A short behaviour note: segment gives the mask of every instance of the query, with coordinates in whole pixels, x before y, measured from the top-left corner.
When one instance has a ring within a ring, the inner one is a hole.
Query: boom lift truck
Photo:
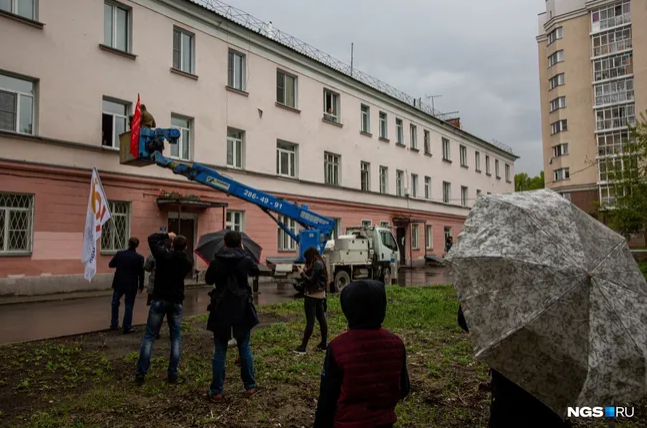
[[[120,163],[141,167],[156,164],[188,179],[246,201],[257,206],[272,218],[275,223],[297,243],[297,259],[282,260],[292,273],[294,264],[304,263],[303,254],[308,247],[316,247],[321,254],[327,252],[327,268],[332,281],[331,290],[339,290],[349,282],[357,278],[371,278],[380,279],[389,285],[397,273],[397,258],[398,250],[396,242],[388,229],[373,227],[349,228],[350,235],[341,236],[333,246],[327,246],[335,226],[334,220],[312,211],[305,205],[299,205],[276,197],[270,194],[245,185],[212,169],[196,163],[190,165],[164,156],[164,141],[176,145],[181,133],[176,129],[158,129],[140,128],[137,158],[132,155],[128,144],[120,144]],[[293,232],[274,215],[281,215],[294,220],[302,227],[297,234]]]

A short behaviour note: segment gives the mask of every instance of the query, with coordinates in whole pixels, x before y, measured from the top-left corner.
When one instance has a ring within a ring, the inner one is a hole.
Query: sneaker
[[[306,346],[301,345],[293,351],[295,353],[299,355],[305,355],[307,351]]]
[[[138,386],[142,386],[145,382],[145,375],[136,375],[135,380],[136,385]]]
[[[215,394],[215,395],[210,392],[209,391],[206,395],[207,399],[212,402],[214,403],[218,403],[222,401],[223,399],[223,395],[222,393],[218,394]]]
[[[177,375],[168,375],[167,379],[167,383],[170,384],[182,384],[183,382],[183,380]]]
[[[235,365],[237,366],[241,366],[241,361],[240,357],[239,357],[235,359]]]
[[[126,335],[131,334],[136,332],[136,329],[132,327],[128,329],[123,331],[123,334]]]
[[[254,397],[259,391],[260,390],[256,387],[252,388],[245,391],[245,397],[249,399],[250,398]]]
[[[319,351],[323,351],[323,352],[327,351],[327,344],[323,343],[321,343],[317,345],[316,349]]]

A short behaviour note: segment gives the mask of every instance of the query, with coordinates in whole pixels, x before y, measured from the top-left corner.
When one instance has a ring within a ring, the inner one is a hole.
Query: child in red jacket
[[[315,419],[314,428],[391,428],[396,421],[395,408],[398,402],[408,395],[410,387],[406,363],[406,351],[401,338],[380,327],[385,317],[387,301],[384,283],[372,280],[364,280],[351,283],[341,292],[341,307],[348,321],[349,330],[334,339],[329,345],[321,377],[320,394]]]

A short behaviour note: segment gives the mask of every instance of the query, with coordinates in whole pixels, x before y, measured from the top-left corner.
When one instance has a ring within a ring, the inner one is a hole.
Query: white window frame
[[[452,183],[443,181],[443,203],[448,204],[452,203],[451,202],[451,184]]]
[[[475,151],[475,171],[477,172],[481,172],[480,156],[480,152],[479,151]]]
[[[361,132],[365,133],[370,134],[370,106],[363,104],[362,103],[360,107],[361,115]]]
[[[559,120],[555,122],[551,123],[551,135],[558,134],[556,133],[564,132],[568,130],[567,121],[567,119],[562,119],[564,120]]]
[[[360,163],[361,175],[361,190],[364,191],[370,191],[371,187],[370,163],[368,162],[361,161]]]
[[[550,101],[550,113],[559,109],[566,108],[566,96],[560,96]]]
[[[381,228],[390,228],[390,223],[389,221],[381,220],[379,224]]]
[[[467,147],[464,145],[460,145],[459,148],[460,156],[460,160],[461,166],[466,167],[468,166],[468,162],[467,155],[468,155],[467,151]]]
[[[447,237],[452,237],[453,239],[453,228],[449,226],[445,226],[444,229],[444,236],[446,241]]]
[[[424,196],[425,194],[425,199],[430,200],[431,200],[432,194],[432,181],[431,177],[425,175],[424,179],[425,187],[425,191]]]
[[[623,54],[606,57],[594,60],[593,65],[593,78],[594,82],[597,82],[633,75],[633,59],[631,51]]]
[[[563,156],[568,155],[568,143],[563,143],[552,147],[553,155],[554,159],[555,158]]]
[[[411,149],[418,150],[417,136],[417,126],[414,124],[410,124],[410,147]]]
[[[245,232],[246,226],[245,211],[235,210],[227,210],[226,215],[226,230],[234,230],[240,232]]]
[[[380,193],[383,194],[388,194],[389,192],[388,179],[388,167],[382,166],[379,167],[380,187]]]
[[[591,12],[591,32],[593,33],[605,30],[619,26],[631,23],[631,1],[625,1],[622,3],[618,3],[592,11]],[[621,14],[616,16],[616,8],[620,6]]]
[[[329,152],[324,152],[324,183],[330,185],[337,186],[341,186],[341,155],[336,154]]]
[[[277,235],[277,247],[278,251],[283,252],[291,252],[296,251],[297,247],[296,241],[284,231],[281,227],[277,225],[278,232]],[[299,227],[295,220],[282,215],[278,215],[278,221],[282,223],[292,232],[296,235],[298,235]]]
[[[246,63],[247,59],[245,54],[233,49],[229,49],[228,54],[228,86],[239,91],[246,91]],[[236,60],[240,57],[240,63]],[[237,70],[237,63],[239,69]]]
[[[396,196],[400,197],[404,196],[404,182],[405,180],[404,175],[404,171],[400,170],[396,170]]]
[[[592,45],[591,55],[595,58],[603,56],[617,54],[632,49],[632,30],[630,26],[626,27],[601,33],[593,36],[591,41]]]
[[[555,42],[555,41],[563,38],[563,27],[557,27],[557,28],[550,32],[547,37],[548,39],[548,45],[550,45]]]
[[[564,52],[563,50],[559,50],[551,54],[548,58],[548,66],[549,68],[559,63],[564,61]]]
[[[173,47],[173,52],[179,51],[179,63],[177,68],[173,57],[173,68],[188,74],[195,75],[195,34],[187,30],[180,27],[174,26],[173,29],[173,44],[175,39],[175,33],[179,33],[179,49],[176,49],[174,44]],[[183,36],[188,36],[190,39],[190,63],[187,70],[186,64],[184,64],[184,55]]]
[[[396,143],[399,144],[403,145],[404,144],[403,139],[404,141],[403,124],[403,120],[399,118],[396,118]]]
[[[620,105],[598,109],[596,111],[596,131],[606,131],[627,128],[627,124],[631,125],[635,124],[635,104],[627,104],[623,105]]]
[[[490,156],[488,155],[485,156],[486,170],[486,175],[491,175],[491,169]]]
[[[105,0],[104,12],[105,14],[105,6],[111,7],[111,22],[112,26],[111,31],[112,39],[110,43],[106,43],[105,36],[105,16],[104,19],[104,45],[117,50],[130,53],[132,48],[131,38],[132,30],[132,9],[129,7],[118,2],[110,0]],[[127,13],[126,14],[126,35],[118,34],[118,8]],[[118,46],[119,36],[125,37],[125,49],[120,49]]]
[[[551,90],[555,88],[556,87],[561,86],[565,84],[565,73],[561,73],[554,76],[549,79],[549,90]]]
[[[495,159],[495,177],[497,178],[501,178],[500,173],[500,164],[498,159]]]
[[[119,136],[116,132],[116,122],[114,118],[117,117],[125,120],[125,132],[128,132],[130,130],[129,125],[129,113],[131,108],[131,104],[126,102],[107,97],[103,97],[102,102],[102,121],[103,119],[103,115],[107,115],[112,116],[112,135],[113,139],[110,146],[103,145],[103,138],[102,141],[102,146],[111,148],[117,150],[119,149]],[[103,101],[106,101],[125,106],[126,115],[117,114],[112,112],[108,112],[103,109]]]
[[[418,198],[418,184],[419,179],[418,174],[411,173],[411,196],[414,198]]]
[[[193,130],[194,126],[193,123],[193,119],[183,115],[171,113],[171,128],[178,129],[180,132],[180,137],[178,138],[176,146],[178,151],[177,157],[171,154],[170,157],[174,159],[190,161],[192,157],[192,150]],[[188,122],[188,127],[173,125],[172,122],[174,118]],[[188,157],[182,157],[184,149],[186,145]],[[188,138],[185,138],[185,132],[188,133]],[[174,145],[170,145],[171,147]]]
[[[451,161],[451,143],[449,138],[443,137],[442,136],[441,142],[442,140],[443,160]]]
[[[430,131],[428,130],[423,130],[423,135],[424,153],[427,154],[431,154],[431,138]]]
[[[123,201],[117,201],[109,200],[109,205],[111,217],[103,227],[102,237],[100,238],[101,254],[114,254],[121,250],[127,249],[128,242],[130,235],[132,211],[132,206],[131,202]],[[108,229],[114,227],[114,222],[117,217],[125,217],[126,226],[125,228],[123,237],[112,236],[112,240],[111,245],[107,248],[104,247],[104,236],[108,236]],[[126,213],[122,213],[116,208],[116,204],[119,204],[125,207]],[[118,242],[120,237],[124,240],[122,242]]]
[[[604,157],[618,155],[627,151],[627,144],[634,141],[634,138],[628,130],[624,130],[622,131],[618,131],[599,133],[596,138],[598,150],[598,156]]]
[[[293,178],[296,178],[298,175],[297,145],[296,144],[280,140],[278,140],[276,149],[277,151],[277,165],[276,172],[278,176]],[[288,173],[282,171],[281,154],[287,154],[288,158]],[[281,147],[278,147],[281,145],[290,147],[290,149]]]
[[[331,239],[334,240],[339,238],[342,234],[342,219],[340,218],[333,218],[334,224],[333,230],[331,235]]]
[[[411,224],[411,232],[412,250],[419,250],[419,225],[417,224]]]
[[[380,129],[380,133],[379,137],[383,139],[388,139],[388,115],[386,112],[380,111],[379,113]]]
[[[233,128],[228,128],[227,133],[226,161],[228,167],[239,169],[243,169],[245,164],[244,148],[245,132],[241,130]],[[233,134],[237,134],[235,133],[240,133],[240,138],[236,138]],[[238,155],[240,155],[240,164],[237,164]],[[232,162],[229,162],[230,156],[230,145],[231,147],[231,156]]]
[[[30,204],[25,207],[11,207],[9,203],[5,206],[0,206],[0,211],[4,218],[4,229],[0,229],[0,241],[2,245],[0,248],[0,257],[4,256],[19,255],[28,255],[32,253],[33,249],[34,218],[35,196],[31,194],[0,192],[0,197],[3,196],[7,198],[27,198]],[[10,217],[16,213],[26,213],[28,222],[26,231],[27,235],[26,248],[15,250],[8,250],[11,230],[9,225],[13,224]]]
[[[18,13],[18,5],[21,0],[10,0],[10,10],[6,11],[7,12],[33,21],[37,21],[38,4],[36,0],[30,0],[32,5],[32,15],[28,16]]]
[[[7,131],[27,135],[36,135],[35,127],[36,129],[35,112],[36,111],[35,102],[36,82],[28,79],[13,76],[4,73],[0,73],[0,77],[4,77],[28,83],[32,85],[32,94],[3,86],[0,82],[0,92],[15,94],[16,99],[15,108],[15,131],[5,130]],[[30,98],[32,107],[30,112],[31,116],[31,133],[27,133],[21,132],[21,103],[23,97]]]
[[[341,98],[340,94],[330,89],[324,88],[323,91],[323,105],[324,119],[328,121],[336,123],[340,123],[341,113]],[[332,113],[329,113],[326,109],[332,106]],[[329,105],[328,101],[328,97],[330,97],[331,103],[333,105]]]
[[[570,178],[570,168],[566,167],[567,168],[562,168],[554,170],[554,180],[555,182],[569,180]]]
[[[504,166],[505,178],[506,182],[510,182],[511,180],[511,168],[509,164],[505,163]]]
[[[425,225],[425,248],[428,250],[433,250],[433,226],[431,225]]]
[[[599,107],[622,103],[631,102],[635,100],[634,87],[634,81],[633,77],[626,78],[597,84],[594,87],[595,106]]]
[[[371,219],[362,219],[360,224],[361,224],[362,227],[372,227],[373,223]]]
[[[278,104],[293,108],[298,110],[298,77],[281,69],[277,69],[277,96],[276,101]],[[293,88],[294,100],[288,100],[288,78],[292,79]],[[283,100],[284,101],[280,101],[279,94],[282,94]],[[279,85],[279,79],[281,82],[282,86]],[[292,105],[289,101],[293,101]]]
[[[468,203],[468,198],[469,200],[468,193],[468,187],[464,186],[461,186],[461,204],[463,207],[467,207]]]

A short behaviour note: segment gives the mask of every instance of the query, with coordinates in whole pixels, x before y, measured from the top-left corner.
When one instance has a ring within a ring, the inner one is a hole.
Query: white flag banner
[[[85,269],[84,278],[90,282],[96,273],[96,262],[97,250],[96,245],[97,241],[101,236],[103,226],[111,217],[108,201],[104,191],[96,168],[93,168],[89,200],[86,217],[86,222],[84,231],[82,261],[85,265]]]

